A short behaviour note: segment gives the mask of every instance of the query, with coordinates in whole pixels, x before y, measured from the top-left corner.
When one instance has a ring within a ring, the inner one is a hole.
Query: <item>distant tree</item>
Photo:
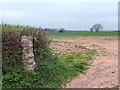
[[[21,25],[19,24],[18,23],[16,27],[19,27]]]
[[[100,24],[95,24],[91,29],[90,27],[90,30],[92,33],[94,29],[97,33],[100,29],[103,29],[103,26]]]
[[[58,32],[59,31],[61,33],[65,31],[65,29],[63,28],[59,28]]]
[[[54,31],[57,32],[59,30],[56,28],[54,28]]]
[[[48,31],[48,28],[43,29],[46,31]]]
[[[41,27],[38,28],[41,29]]]
[[[90,28],[90,31],[93,32],[93,30],[94,29]]]

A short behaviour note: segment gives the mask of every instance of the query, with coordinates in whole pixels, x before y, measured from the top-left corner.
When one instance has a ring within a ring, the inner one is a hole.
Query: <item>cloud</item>
[[[3,3],[3,7],[1,11],[0,12],[2,14],[3,18],[3,20],[14,24],[17,23],[24,24],[22,25],[40,26],[44,27],[57,28],[62,27],[72,29],[89,29],[92,25],[96,23],[102,23],[105,29],[117,28],[117,20],[116,18],[118,13],[117,12],[117,3],[115,2],[100,2],[102,3],[96,2],[75,2],[78,0],[72,0],[69,2],[66,0],[63,2],[59,1],[61,0],[56,0],[61,2],[50,2],[46,0],[45,1],[47,2],[19,2],[7,2]],[[45,0],[41,0],[43,1]],[[113,0],[109,0],[111,1]]]
[[[48,3],[53,2],[60,2],[58,3],[63,2],[65,3],[66,2],[72,2],[70,3],[77,2],[118,2],[120,0],[1,0],[1,2],[50,2]]]
[[[27,13],[22,11],[0,11],[0,14],[2,18],[7,18],[5,17],[10,18],[17,18],[22,17],[26,15],[27,15]]]

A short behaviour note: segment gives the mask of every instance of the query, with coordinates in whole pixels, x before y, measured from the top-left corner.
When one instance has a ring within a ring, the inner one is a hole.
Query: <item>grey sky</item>
[[[12,24],[19,24],[26,25],[37,26],[53,28],[58,28],[62,27],[66,29],[85,29],[89,29],[93,24],[100,23],[102,24],[105,30],[117,30],[118,26],[118,5],[117,1],[110,0],[108,0],[112,2],[98,2],[98,0],[95,1],[97,2],[87,2],[89,1],[83,2],[79,2],[74,0],[70,0],[70,2],[66,0],[57,2],[53,0],[52,1],[52,2],[45,0],[47,1],[41,2],[36,1],[32,2],[6,2],[2,2],[2,8],[0,11],[2,17],[2,21]]]

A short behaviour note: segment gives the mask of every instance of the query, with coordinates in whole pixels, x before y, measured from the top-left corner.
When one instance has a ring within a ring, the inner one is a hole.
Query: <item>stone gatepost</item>
[[[22,36],[21,39],[22,48],[23,48],[22,52],[22,56],[24,67],[25,69],[30,71],[30,70],[34,71],[35,67],[35,63],[36,64],[34,60],[33,46],[33,37],[31,36]]]

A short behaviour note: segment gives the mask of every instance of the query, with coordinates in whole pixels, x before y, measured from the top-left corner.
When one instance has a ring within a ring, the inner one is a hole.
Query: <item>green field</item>
[[[64,36],[68,37],[72,37],[77,36],[75,37],[80,36],[118,36],[118,32],[116,31],[112,31],[110,32],[62,32],[64,33],[55,32],[49,33],[49,36],[53,36],[57,37]]]

